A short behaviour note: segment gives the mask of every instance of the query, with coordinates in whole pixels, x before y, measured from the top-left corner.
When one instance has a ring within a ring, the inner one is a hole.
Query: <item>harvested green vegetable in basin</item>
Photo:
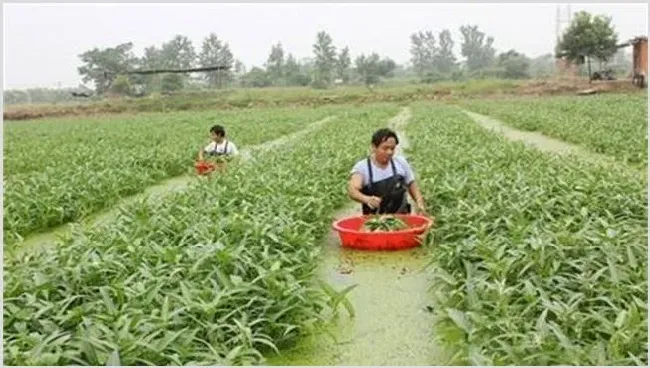
[[[380,216],[374,216],[365,222],[362,228],[365,231],[371,232],[386,231],[397,231],[407,229],[408,227],[406,223],[400,219],[394,216],[390,215],[384,215]]]

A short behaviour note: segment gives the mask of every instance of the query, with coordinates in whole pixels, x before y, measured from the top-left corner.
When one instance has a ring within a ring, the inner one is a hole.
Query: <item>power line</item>
[[[110,75],[125,74],[138,74],[145,75],[150,74],[173,73],[189,73],[198,72],[215,71],[226,70],[231,69],[227,66],[220,65],[220,66],[201,67],[197,68],[179,69],[155,69],[135,70],[119,72],[104,70],[104,76],[107,77]]]
[[[230,68],[226,66],[212,66],[210,67],[206,67],[183,69],[159,69],[141,70],[127,71],[123,74],[148,74],[169,73],[188,73],[197,72],[214,71],[225,70]]]

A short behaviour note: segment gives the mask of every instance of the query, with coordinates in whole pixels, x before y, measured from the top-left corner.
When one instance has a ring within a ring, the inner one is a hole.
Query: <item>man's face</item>
[[[221,143],[223,140],[223,136],[220,135],[214,132],[211,132],[210,135],[211,135],[211,139],[217,143]]]
[[[386,164],[393,156],[395,152],[397,145],[396,140],[391,137],[386,140],[376,147],[373,144],[372,148],[375,155],[377,161],[382,164]]]

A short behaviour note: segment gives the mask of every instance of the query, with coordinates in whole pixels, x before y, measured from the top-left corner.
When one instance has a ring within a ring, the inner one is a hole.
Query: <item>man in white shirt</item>
[[[376,131],[371,138],[371,144],[372,154],[366,158],[357,162],[352,169],[348,187],[348,193],[350,198],[362,204],[362,213],[366,215],[375,213],[382,214],[411,213],[411,207],[407,200],[407,192],[413,198],[417,205],[416,212],[426,216],[425,202],[410,165],[402,155],[395,155],[399,140],[397,134],[392,130],[385,128]]]
[[[226,139],[226,135],[224,127],[220,125],[216,125],[210,128],[210,134],[212,142],[204,148],[199,151],[199,161],[203,161],[204,157],[204,153],[210,156],[214,156],[218,157],[223,156],[234,156],[238,154],[237,148],[235,144]]]

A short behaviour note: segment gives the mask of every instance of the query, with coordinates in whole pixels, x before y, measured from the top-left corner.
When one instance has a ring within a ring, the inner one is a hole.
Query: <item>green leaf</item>
[[[467,317],[465,313],[459,310],[451,308],[446,309],[447,314],[457,326],[467,333],[471,333],[472,329],[470,320]]]
[[[119,353],[117,350],[114,350],[109,356],[107,361],[106,366],[121,366],[120,358]]]

